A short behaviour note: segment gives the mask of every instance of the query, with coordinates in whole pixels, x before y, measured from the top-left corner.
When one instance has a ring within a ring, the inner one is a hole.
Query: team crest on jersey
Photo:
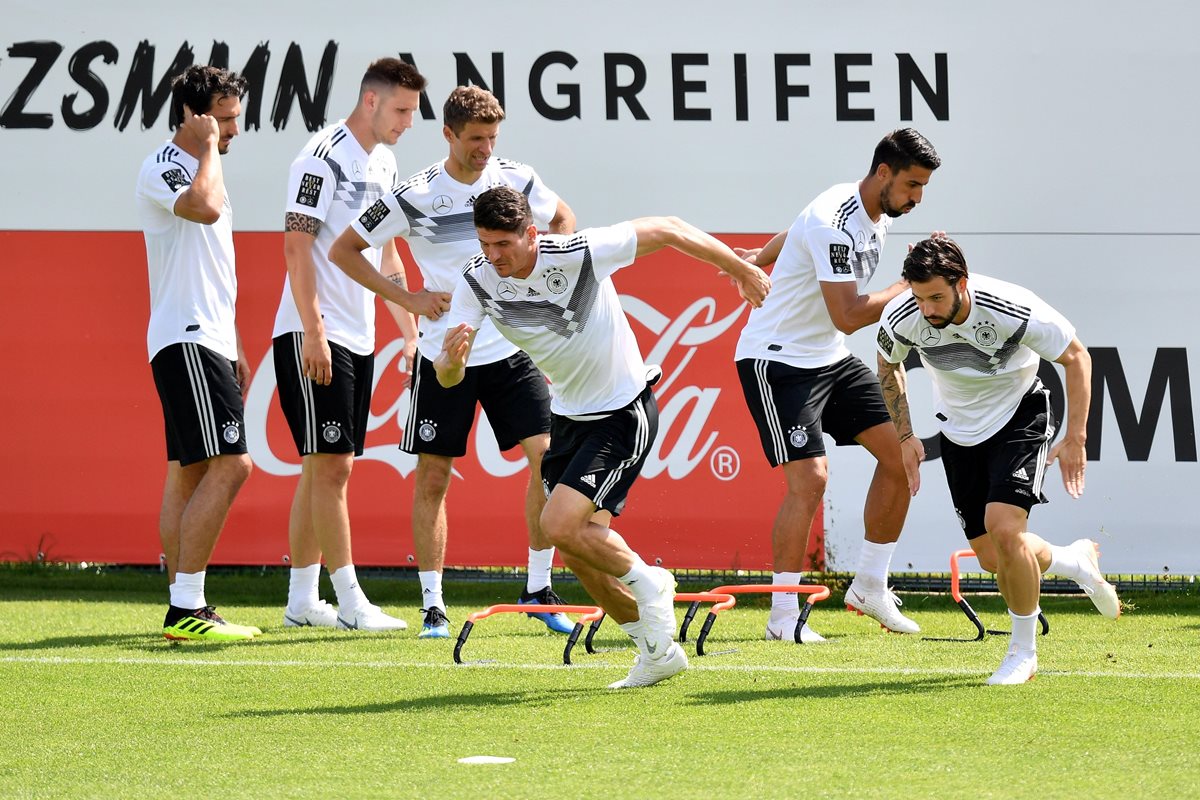
[[[981,345],[990,347],[996,343],[998,336],[993,324],[988,321],[982,321],[975,326],[975,339]]]
[[[849,258],[850,245],[835,243],[831,243],[829,247],[829,258],[832,270],[834,274],[850,274],[851,270]]]
[[[175,192],[184,187],[190,185],[190,181],[185,175],[182,169],[175,168],[163,172],[161,176],[163,180],[171,191]]]
[[[516,298],[518,293],[516,288],[513,284],[506,281],[503,281],[498,284],[497,291],[497,295],[504,300],[512,300]]]
[[[239,442],[241,438],[240,425],[236,422],[231,421],[224,424],[222,435],[225,441],[229,444],[235,444]]]
[[[803,427],[795,427],[789,433],[789,443],[795,448],[802,448],[808,443],[808,435],[806,431]]]
[[[547,274],[545,278],[547,289],[555,295],[559,295],[565,292],[569,285],[569,281],[562,271],[557,269],[553,269]]]
[[[322,434],[325,441],[331,444],[336,443],[342,437],[342,431],[339,423],[333,422],[325,423]]]
[[[305,173],[302,177],[295,203],[315,208],[317,204],[323,185],[324,177],[309,173]]]
[[[384,200],[380,199],[373,204],[360,216],[359,220],[366,231],[371,232],[387,217],[390,212]]]
[[[436,436],[436,424],[429,420],[422,420],[418,429],[418,434],[422,441],[429,442],[433,440]]]
[[[894,342],[882,325],[881,325],[878,331],[877,342],[880,349],[883,353],[890,355],[892,352],[894,346]]]

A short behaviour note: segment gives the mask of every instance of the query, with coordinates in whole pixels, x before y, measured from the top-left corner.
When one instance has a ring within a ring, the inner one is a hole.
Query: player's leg
[[[165,559],[169,584],[173,584],[178,563],[180,527],[183,513],[205,468],[205,462],[201,462],[198,469],[183,469],[177,460],[168,461],[159,520],[160,538]]]
[[[987,680],[989,684],[1014,684],[1023,683],[1033,678],[1036,672],[1036,631],[1039,609],[1041,569],[1037,558],[1024,535],[1027,521],[1027,511],[1020,507],[998,502],[990,502],[986,508],[985,523],[995,550],[998,584],[1008,607],[1012,623],[1012,631],[1009,650],[997,671]]]

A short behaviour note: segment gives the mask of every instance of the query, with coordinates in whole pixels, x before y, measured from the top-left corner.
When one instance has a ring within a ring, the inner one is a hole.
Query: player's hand
[[[933,231],[928,238],[931,239],[938,239],[949,238],[946,231]],[[908,243],[908,252],[912,252],[915,246],[915,243]]]
[[[184,117],[181,124],[186,129],[203,145],[214,144],[219,141],[220,133],[218,122],[214,117],[207,114],[194,114],[188,105],[184,104],[183,109]]]
[[[412,313],[421,316],[425,316],[434,320],[438,319],[450,309],[451,294],[444,292],[433,292],[426,290],[421,291],[409,294],[409,303],[404,306]]]
[[[737,247],[733,247],[733,252],[739,257],[751,264],[757,266],[757,257],[761,250],[761,247],[757,248],[748,249]]]
[[[412,341],[406,340],[397,364],[398,369],[401,374],[401,388],[407,387],[411,384],[412,374],[415,366],[417,346],[417,342],[415,338]]]
[[[1046,462],[1047,466],[1051,465],[1058,459],[1065,490],[1074,498],[1079,498],[1083,493],[1085,486],[1086,456],[1086,448],[1083,443],[1069,438],[1065,438],[1049,450]]]
[[[920,473],[919,469],[920,463],[926,458],[922,440],[914,434],[901,443],[902,455],[910,496],[916,496],[920,487]]]
[[[306,334],[303,336],[302,355],[302,364],[304,371],[304,376],[312,380],[319,385],[330,385],[332,377],[331,351],[326,338],[323,334],[310,335]]]
[[[755,266],[749,265],[745,275],[736,279],[737,286],[742,297],[750,303],[755,308],[760,308],[771,290],[771,281],[765,272]]]
[[[444,363],[450,367],[456,369],[465,368],[472,335],[475,331],[468,323],[462,323],[447,333],[443,346]]]
[[[252,374],[248,360],[245,355],[239,347],[238,354],[238,358],[235,364],[235,377],[238,387],[244,401],[250,388]]]

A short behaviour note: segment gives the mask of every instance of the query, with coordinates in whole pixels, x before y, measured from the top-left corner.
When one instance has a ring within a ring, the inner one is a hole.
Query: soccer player
[[[394,57],[372,62],[361,81],[357,105],[348,118],[315,134],[292,163],[289,174],[284,243],[287,274],[275,322],[273,350],[280,402],[302,460],[302,469],[291,509],[289,531],[291,574],[284,626],[312,626],[377,631],[405,629],[407,624],[370,603],[358,583],[352,557],[347,488],[355,456],[363,453],[373,380],[375,339],[375,297],[327,261],[329,246],[364,207],[373,203],[396,183],[397,169],[390,146],[412,125],[426,81],[415,68]],[[433,309],[446,297],[423,292],[408,295],[407,309],[388,304],[404,338],[406,365],[416,350],[416,324],[411,314]],[[363,252],[370,264],[406,292],[405,274],[393,241]],[[317,595],[322,552],[337,596],[337,611]]]
[[[232,230],[232,211],[223,180],[221,160],[237,133],[246,79],[227,70],[197,65],[188,68],[172,82],[172,117],[182,121],[170,141],[157,148],[141,165],[134,198],[146,245],[151,308],[147,336],[149,358],[164,417],[168,464],[160,517],[160,536],[168,570],[170,602],[162,630],[168,640],[248,641],[261,633],[258,628],[227,623],[208,602],[205,593],[205,570],[235,497],[252,470],[244,436],[244,395],[249,385],[250,371],[235,324],[236,277]]]
[[[467,263],[454,293],[444,345],[434,364],[439,383],[450,388],[465,379],[474,339],[487,317],[506,339],[522,349],[550,379],[553,393],[550,447],[542,462],[542,479],[548,499],[540,516],[541,529],[593,598],[635,641],[640,652],[628,676],[609,688],[647,686],[669,678],[687,667],[686,654],[673,640],[675,620],[673,609],[674,577],[664,569],[647,565],[610,526],[611,518],[622,513],[628,491],[643,466],[657,432],[658,410],[651,388],[662,372],[645,364],[610,277],[639,257],[667,246],[717,266],[734,280],[743,296],[757,307],[768,294],[771,280],[716,239],[673,217],[644,218],[570,235],[539,236],[527,197],[512,188],[498,187],[477,197],[473,217],[482,251]]]
[[[801,212],[789,230],[745,256],[760,267],[773,263],[772,279],[775,290],[761,308],[752,311],[734,352],[742,388],[770,465],[782,468],[787,491],[775,520],[772,533],[775,584],[797,584],[814,516],[826,489],[828,473],[824,433],[839,445],[862,444],[878,462],[866,499],[864,514],[865,537],[855,578],[846,594],[846,607],[869,615],[893,632],[916,633],[920,626],[899,612],[900,601],[887,587],[888,569],[918,477],[906,475],[899,442],[872,371],[846,348],[845,335],[877,322],[884,304],[905,288],[901,281],[874,293],[862,293],[876,270],[887,232],[894,219],[914,209],[940,160],[931,143],[911,128],[893,131],[878,142],[868,175],[858,182],[835,185],[818,196]],[[765,638],[790,641],[799,616],[799,603],[794,593],[774,593]],[[821,642],[825,639],[805,625],[801,633],[803,642]]]
[[[1086,427],[1090,404],[1091,360],[1070,322],[1028,289],[979,274],[969,275],[964,255],[956,242],[942,235],[916,244],[905,260],[902,274],[911,286],[887,303],[878,329],[879,375],[884,397],[904,441],[904,460],[914,468],[924,456],[922,441],[911,433],[903,360],[915,348],[932,381],[941,457],[958,519],[983,568],[994,573],[1012,619],[1011,647],[987,684],[1021,684],[1033,678],[1037,670],[1036,637],[1041,573],[1052,573],[1074,579],[1104,616],[1116,619],[1121,611],[1116,591],[1100,574],[1096,542],[1082,538],[1065,547],[1052,545],[1026,529],[1030,508],[1047,500],[1042,493],[1045,467],[1058,460],[1066,492],[1078,499],[1084,489]],[[1050,447],[1058,424],[1051,407],[1049,391],[1038,378],[1039,356],[1065,366],[1067,422],[1062,441]]]
[[[541,459],[548,445],[549,397],[545,380],[526,355],[504,340],[489,323],[481,329],[465,380],[451,390],[438,385],[432,365],[445,336],[445,323],[434,318],[421,321],[420,343],[410,391],[410,410],[401,444],[403,450],[417,455],[412,525],[425,617],[419,638],[447,638],[449,633],[442,588],[442,575],[447,536],[446,503],[454,458],[464,455],[478,405],[482,405],[502,451],[521,445],[531,468],[524,509],[529,538],[527,582],[519,603],[562,604],[550,585],[554,551],[536,525],[545,502],[540,479]],[[559,234],[574,231],[573,211],[528,166],[492,156],[504,112],[494,95],[479,87],[457,87],[445,102],[443,135],[449,146],[449,157],[408,178],[370,207],[335,244],[330,259],[359,276],[365,265],[360,253],[368,247],[379,247],[400,235],[407,240],[428,289],[453,292],[463,265],[480,250],[472,222],[472,205],[479,194],[494,186],[512,186],[528,196],[538,226]],[[562,614],[532,614],[554,631],[568,634],[574,625]]]

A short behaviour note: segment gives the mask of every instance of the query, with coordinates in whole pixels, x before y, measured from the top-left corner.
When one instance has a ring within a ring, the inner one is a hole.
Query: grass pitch
[[[983,687],[1005,650],[1006,636],[975,643],[935,642],[884,633],[872,621],[839,610],[840,594],[817,606],[811,621],[831,642],[810,647],[761,640],[768,600],[746,595],[717,621],[707,648],[733,652],[691,658],[691,670],[656,688],[616,692],[605,689],[631,665],[634,651],[611,621],[597,635],[598,655],[576,648],[573,667],[560,666],[564,638],[521,616],[495,616],[477,624],[463,655],[489,664],[453,665],[453,641],[417,641],[416,582],[367,578],[362,583],[373,601],[409,620],[409,631],[386,635],[281,627],[286,574],[210,576],[207,595],[231,621],[261,626],[267,635],[252,643],[167,645],[159,633],[167,595],[161,576],[0,567],[0,797],[495,797],[970,798],[1185,797],[1199,786],[1200,595],[1181,593],[1130,597],[1136,607],[1115,623],[1098,616],[1084,598],[1049,598],[1042,604],[1053,629],[1039,641],[1039,676],[1024,687]],[[948,597],[907,594],[904,609],[932,636],[970,637],[975,630]],[[446,587],[454,634],[469,611],[516,599],[517,583],[450,584]],[[999,597],[971,597],[971,603],[989,626],[1007,627]],[[587,602],[577,584],[561,581],[555,586],[568,602]],[[515,759],[505,764],[462,764],[460,758],[485,755]]]

